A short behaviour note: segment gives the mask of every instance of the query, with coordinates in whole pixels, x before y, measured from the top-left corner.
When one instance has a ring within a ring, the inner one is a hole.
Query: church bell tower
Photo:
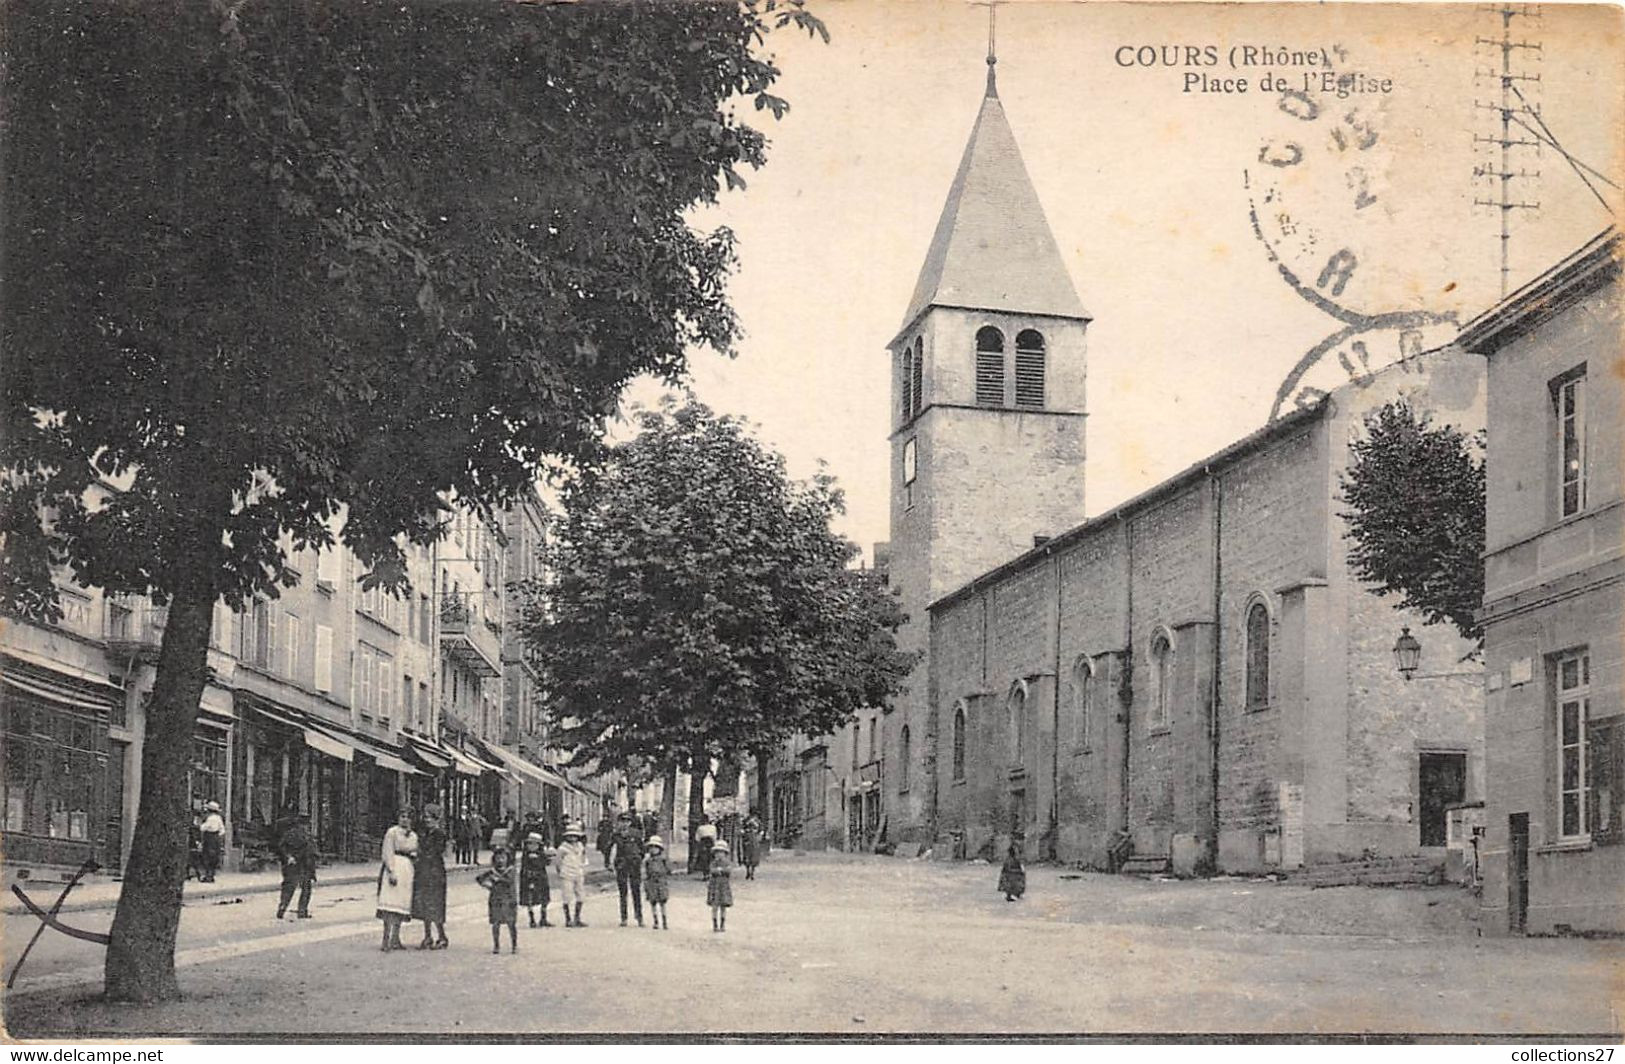
[[[1089,317],[1081,304],[1022,159],[997,91],[991,40],[985,93],[899,330],[889,345],[892,373],[890,545],[889,578],[911,619],[899,638],[906,649],[928,649],[929,604],[1034,546],[1035,538],[1055,535],[1084,521],[1086,333]],[[932,843],[930,790],[935,730],[928,719],[928,661],[923,659],[887,718],[887,750],[911,763],[888,770],[886,805],[894,839]]]

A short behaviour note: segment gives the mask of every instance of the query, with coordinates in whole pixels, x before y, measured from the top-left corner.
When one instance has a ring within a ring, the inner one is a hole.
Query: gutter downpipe
[[[1219,806],[1220,784],[1222,653],[1223,618],[1220,612],[1222,583],[1223,497],[1222,479],[1208,471],[1214,511],[1213,522],[1214,531],[1212,548],[1214,633],[1212,644],[1212,684],[1210,708],[1210,775],[1211,785],[1210,836],[1208,846],[1208,874],[1217,873],[1220,818]]]
[[[1046,551],[1052,557],[1055,585],[1054,638],[1054,669],[1053,678],[1051,795],[1049,851],[1047,857],[1052,862],[1058,859],[1059,811],[1058,765],[1059,761],[1060,735],[1059,729],[1061,694],[1061,644],[1062,594],[1060,555],[1046,546]]]
[[[1122,666],[1127,672],[1126,676],[1120,677],[1118,687],[1118,715],[1121,719],[1123,744],[1121,759],[1118,811],[1119,830],[1127,834],[1130,830],[1130,775],[1132,736],[1134,727],[1132,718],[1132,675],[1134,659],[1133,585],[1134,571],[1133,559],[1134,553],[1133,524],[1120,515],[1118,520],[1123,523],[1125,542],[1126,570],[1124,585],[1126,594],[1125,611],[1125,655]],[[1120,696],[1126,682],[1131,697],[1126,701]]]

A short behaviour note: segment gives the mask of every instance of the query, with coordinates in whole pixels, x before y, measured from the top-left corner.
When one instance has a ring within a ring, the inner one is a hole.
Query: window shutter
[[[975,384],[976,403],[986,405],[1004,405],[1004,339],[1002,333],[989,325],[978,331],[976,339]]]
[[[334,585],[338,583],[340,578],[341,558],[339,552],[339,547],[335,546],[319,551],[317,565],[317,577],[319,581]]]
[[[332,630],[329,626],[317,624],[315,633],[314,685],[318,691],[327,692],[331,690],[332,638]]]
[[[1625,754],[1625,730],[1619,717],[1592,722],[1587,730],[1588,822],[1593,841],[1599,843],[1618,843],[1622,837],[1621,824],[1620,780],[1625,771],[1622,759]]]
[[[263,609],[265,621],[265,643],[259,654],[258,662],[263,668],[274,669],[276,665],[276,651],[279,645],[279,611],[267,605]]]

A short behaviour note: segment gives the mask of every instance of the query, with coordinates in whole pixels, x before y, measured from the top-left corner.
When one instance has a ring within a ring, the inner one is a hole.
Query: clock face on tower
[[[1380,99],[1292,89],[1282,92],[1265,121],[1256,155],[1243,174],[1252,230],[1290,289],[1329,317],[1330,333],[1287,370],[1272,407],[1271,420],[1314,402],[1347,383],[1362,384],[1386,366],[1448,343],[1456,333],[1457,316],[1419,305],[1428,294],[1449,290],[1450,273],[1442,247],[1409,239],[1417,205],[1405,202]],[[1331,84],[1351,75],[1331,73]]]

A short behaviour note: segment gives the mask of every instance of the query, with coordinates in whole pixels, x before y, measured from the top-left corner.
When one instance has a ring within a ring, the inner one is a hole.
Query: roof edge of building
[[[1621,254],[1621,233],[1616,226],[1610,225],[1573,252],[1468,322],[1458,335],[1457,344],[1467,351],[1488,356],[1526,332],[1535,325],[1566,307],[1601,282],[1609,270],[1619,269]]]

